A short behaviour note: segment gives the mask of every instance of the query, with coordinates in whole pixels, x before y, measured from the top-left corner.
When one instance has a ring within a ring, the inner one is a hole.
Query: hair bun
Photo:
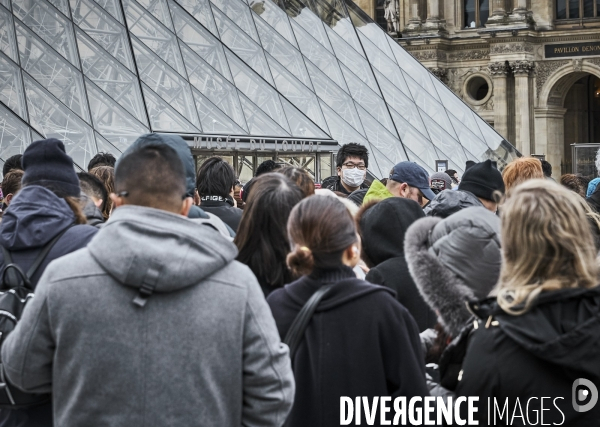
[[[312,253],[308,247],[304,246],[300,246],[296,245],[294,251],[287,255],[287,264],[291,271],[296,275],[301,276],[299,275],[309,274],[313,270],[314,264],[314,258]]]

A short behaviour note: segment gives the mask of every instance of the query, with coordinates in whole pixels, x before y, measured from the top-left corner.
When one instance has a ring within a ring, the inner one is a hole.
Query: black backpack
[[[69,228],[68,228],[55,237],[43,247],[26,274],[19,266],[13,262],[10,252],[6,248],[1,247],[4,258],[4,265],[0,274],[0,346],[4,341],[7,335],[13,331],[21,317],[26,304],[34,296],[31,279],[45,259],[54,245]],[[23,392],[8,383],[2,364],[0,362],[0,408],[11,409],[19,409],[41,405],[50,401],[50,394],[35,394]]]

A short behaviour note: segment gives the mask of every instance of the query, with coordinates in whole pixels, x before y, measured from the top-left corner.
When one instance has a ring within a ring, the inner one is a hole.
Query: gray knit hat
[[[433,192],[437,194],[442,191],[448,189],[452,189],[452,181],[450,176],[443,172],[435,172],[430,177],[430,186]]]

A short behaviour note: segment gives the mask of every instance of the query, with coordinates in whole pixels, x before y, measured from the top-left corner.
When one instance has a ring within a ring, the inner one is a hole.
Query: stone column
[[[508,139],[508,110],[507,87],[507,77],[509,70],[509,68],[506,62],[493,62],[488,65],[488,69],[492,77],[493,81],[494,111],[494,129],[506,139]]]
[[[410,0],[409,3],[409,22],[408,27],[412,28],[421,26],[421,19],[419,13],[419,0]]]
[[[506,16],[506,5],[505,0],[493,0],[493,11],[492,16],[499,16],[503,17]]]
[[[513,14],[525,14],[527,10],[527,0],[516,0],[514,4],[515,4],[515,6],[513,10]]]
[[[516,139],[515,144],[517,148],[524,156],[528,156],[532,154],[532,141],[531,136],[532,132],[531,123],[531,117],[530,113],[532,105],[530,95],[530,85],[531,87],[530,75],[534,67],[533,61],[518,60],[510,63],[511,69],[514,75],[515,81],[515,115]]]
[[[435,20],[439,20],[440,12],[440,4],[439,0],[428,0],[427,3],[427,21]]]
[[[440,30],[444,32],[445,25],[445,21],[442,17],[442,14],[440,10],[440,0],[427,0],[427,17],[425,25],[425,29],[430,31],[433,30],[439,32]]]
[[[564,140],[564,120],[567,109],[557,106],[549,106],[547,107],[534,109],[535,119],[535,144],[536,154],[545,154],[548,162],[552,165],[554,178],[558,178],[561,174],[561,164],[564,157],[564,151],[565,147]]]
[[[506,0],[493,0],[492,2],[493,8],[492,13],[487,22],[485,27],[489,27],[500,26],[506,24],[507,13],[506,10]]]

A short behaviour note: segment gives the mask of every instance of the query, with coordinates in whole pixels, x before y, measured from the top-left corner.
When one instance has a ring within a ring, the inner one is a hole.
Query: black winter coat
[[[0,244],[10,251],[14,262],[25,271],[27,271],[45,244],[74,223],[75,219],[74,215],[68,204],[46,188],[32,185],[23,188],[14,199],[4,214],[0,228]],[[55,244],[33,277],[31,284],[35,287],[47,265],[52,261],[86,246],[99,229],[88,225],[75,225],[70,228]],[[44,427],[53,425],[51,402],[34,408],[23,410],[0,410],[0,427]],[[5,263],[0,250],[0,265]]]
[[[296,382],[296,392],[294,405],[285,425],[289,427],[327,427],[340,425],[340,396],[366,396],[370,399],[375,396],[427,396],[423,358],[417,327],[413,319],[406,309],[396,301],[391,290],[355,278],[352,268],[342,267],[337,270],[317,271],[271,293],[267,300],[270,306],[282,340],[299,311],[314,292],[323,284],[336,283],[320,303],[305,333],[304,339],[292,360]]]
[[[419,332],[434,327],[437,322],[437,316],[433,310],[425,302],[411,276],[404,256],[391,258],[383,262],[370,270],[365,279],[371,283],[385,286],[395,291],[397,299],[410,313],[416,322]]]
[[[432,327],[437,323],[437,317],[435,313],[424,300],[409,272],[404,252],[404,242],[405,234],[410,225],[420,218],[424,217],[423,210],[414,200],[392,197],[379,202],[364,212],[359,222],[364,253],[373,267],[365,278],[369,282],[387,287],[395,291],[397,299],[410,313],[416,321],[420,332]]]
[[[237,232],[243,211],[232,204],[232,198],[229,203],[226,199],[219,196],[207,196],[201,198],[201,208],[206,212],[213,214],[219,218],[235,232]]]
[[[501,407],[507,397],[510,417],[515,410],[517,397],[525,415],[527,402],[531,398],[528,412],[532,424],[535,420],[536,410],[541,411],[542,397],[551,397],[543,401],[545,425],[562,425],[572,427],[587,427],[600,426],[600,401],[589,412],[575,412],[572,402],[572,388],[575,380],[582,378],[592,382],[600,393],[600,287],[592,289],[569,289],[543,293],[538,298],[534,307],[523,315],[515,316],[507,314],[499,307],[493,298],[474,305],[473,310],[479,318],[478,327],[471,333],[462,367],[462,378],[458,383],[457,396],[480,396],[478,417],[480,424],[487,425],[487,398],[495,398]],[[510,425],[505,418],[500,422],[497,414],[496,425]],[[522,418],[516,418],[512,425],[523,425]],[[588,394],[587,400],[578,402],[585,404],[592,397]]]

